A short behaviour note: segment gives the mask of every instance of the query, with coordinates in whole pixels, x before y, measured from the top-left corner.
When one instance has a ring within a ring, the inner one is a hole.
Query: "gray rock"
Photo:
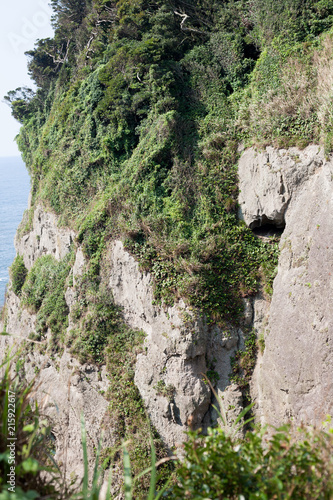
[[[37,205],[34,211],[33,220],[33,226],[31,231],[21,237],[17,234],[15,240],[15,246],[17,253],[23,257],[26,266],[29,270],[38,257],[44,255],[52,255],[58,260],[63,258],[68,252],[75,237],[75,232],[67,228],[58,227],[58,220],[55,214],[47,211],[40,205]]]
[[[135,377],[135,382],[139,389],[153,423],[165,441],[170,447],[183,442],[185,437],[184,432],[189,426],[196,427],[203,425],[203,419],[210,406],[211,398],[209,386],[203,382],[202,374],[207,372],[206,358],[212,358],[215,353],[219,359],[218,370],[223,390],[230,384],[228,377],[231,371],[230,358],[234,353],[238,342],[238,333],[233,331],[224,331],[217,327],[211,328],[187,306],[181,300],[173,307],[161,308],[153,304],[153,291],[151,275],[140,271],[138,264],[130,254],[125,251],[121,242],[117,241],[110,248],[111,271],[109,283],[116,302],[123,307],[125,321],[131,326],[141,329],[147,334],[144,345],[145,353],[138,356]],[[175,389],[170,402],[165,395],[160,395],[157,387],[160,382]]]
[[[326,160],[321,150],[315,146],[309,146],[303,152],[292,147],[289,151],[270,148],[260,154],[251,149],[246,151],[241,158],[239,172],[241,193],[240,198],[241,212],[246,223],[252,228],[265,219],[280,224],[284,218],[285,229],[281,238],[278,273],[274,281],[274,290],[268,316],[266,308],[261,302],[257,316],[265,318],[265,348],[263,356],[259,356],[252,384],[252,394],[256,401],[257,418],[262,422],[277,425],[292,418],[295,422],[320,425],[328,413],[333,414],[333,308],[332,300],[333,274],[332,238],[333,230],[333,159]],[[284,194],[279,188],[284,185]]]
[[[119,240],[110,245],[105,266],[103,280],[108,282],[116,303],[122,306],[125,321],[132,327],[143,330],[146,334],[144,352],[138,356],[135,375],[135,381],[146,405],[152,421],[169,448],[182,443],[186,437],[184,433],[188,428],[208,425],[212,419],[210,413],[211,391],[201,375],[207,371],[207,360],[214,364],[219,377],[217,389],[221,395],[229,390],[230,359],[239,345],[239,332],[231,327],[223,329],[208,326],[204,319],[194,314],[192,310],[180,300],[174,307],[164,308],[153,305],[153,283],[150,275],[140,271],[138,263],[125,249]],[[61,464],[66,464],[67,478],[76,473],[80,477],[83,473],[80,418],[83,411],[88,435],[88,450],[91,458],[104,428],[103,446],[112,446],[116,438],[111,417],[105,423],[108,403],[102,395],[109,387],[105,367],[99,372],[92,365],[81,365],[65,350],[61,357],[41,353],[37,348],[25,358],[24,369],[28,379],[32,379],[38,370],[38,400],[54,423],[54,433],[56,437],[56,457]],[[23,256],[29,270],[39,256],[49,254],[59,259],[65,256],[76,236],[72,230],[58,227],[57,217],[38,206],[34,211],[32,231],[16,239],[16,251]],[[9,286],[6,302],[7,331],[14,336],[8,339],[0,338],[0,353],[4,353],[9,344],[20,341],[36,330],[36,316],[23,308]],[[77,247],[72,273],[74,286],[84,270],[86,263],[81,247]],[[66,290],[65,298],[71,312],[76,305],[77,298],[74,287]],[[239,395],[232,386],[228,401],[239,400]],[[69,331],[76,326],[69,314]],[[218,361],[212,361],[217,353]],[[231,402],[227,405],[237,408]]]
[[[38,374],[36,381],[38,388],[36,396],[43,413],[53,421],[53,432],[56,439],[56,451],[55,458],[65,472],[68,480],[76,476],[80,479],[83,474],[83,463],[81,437],[81,412],[84,417],[86,426],[88,451],[90,459],[90,469],[93,469],[94,451],[102,437],[102,447],[114,445],[115,437],[112,431],[112,423],[108,417],[108,402],[103,396],[107,389],[108,383],[105,367],[99,370],[92,366],[81,365],[65,350],[61,357],[42,354],[38,347],[24,358],[23,370],[27,379],[32,380]],[[15,244],[17,253],[23,256],[26,266],[30,268],[39,256],[49,254],[58,259],[63,258],[69,250],[75,236],[73,231],[63,228],[58,228],[56,216],[43,210],[39,205],[34,213],[32,230],[21,238],[16,237]],[[18,297],[14,294],[9,283],[5,304],[6,331],[10,333],[11,337],[0,337],[0,351],[2,360],[8,348],[14,345],[19,346],[21,341],[36,331],[36,315],[23,308]],[[83,271],[82,252],[78,251],[74,271],[74,278]],[[73,305],[75,300],[69,288],[65,296],[69,306]],[[4,328],[5,324],[0,324],[1,332]],[[50,338],[50,331],[45,337]]]
[[[309,146],[303,151],[296,148],[291,148],[287,150],[277,150],[268,146],[265,151],[260,153],[251,148],[245,151],[242,155],[238,165],[239,185],[240,192],[239,197],[239,214],[249,227],[254,228],[267,223],[273,223],[278,227],[283,227],[285,223],[285,214],[291,198],[295,199],[298,189],[322,164],[325,159],[317,146]]]

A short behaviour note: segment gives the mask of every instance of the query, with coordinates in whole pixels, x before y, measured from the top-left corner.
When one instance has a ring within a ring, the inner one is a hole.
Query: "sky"
[[[9,0],[1,4],[0,31],[0,62],[1,66],[0,79],[0,157],[15,156],[19,156],[19,152],[14,139],[18,133],[20,125],[11,115],[10,107],[3,101],[3,97],[9,90],[13,90],[18,87],[27,86],[34,89],[34,84],[30,79],[27,72],[27,58],[23,52],[33,49],[36,40],[52,36],[52,29],[50,23],[50,19],[52,12],[48,4],[49,0]]]

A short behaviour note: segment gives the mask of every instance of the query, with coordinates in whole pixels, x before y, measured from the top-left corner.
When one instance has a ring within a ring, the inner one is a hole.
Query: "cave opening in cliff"
[[[277,221],[271,220],[263,216],[261,219],[256,221],[250,226],[254,234],[259,237],[272,238],[280,238],[285,228],[285,223],[284,219]]]
[[[253,229],[253,233],[258,236],[264,237],[268,237],[272,238],[281,237],[282,234],[284,230],[284,227],[277,227],[276,225],[272,224],[264,224],[264,225],[257,227]]]

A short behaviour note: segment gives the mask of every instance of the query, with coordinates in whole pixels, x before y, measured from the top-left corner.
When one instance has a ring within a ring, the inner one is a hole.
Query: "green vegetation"
[[[249,385],[253,371],[255,367],[256,362],[259,343],[257,337],[255,330],[251,330],[247,335],[245,341],[245,346],[244,350],[240,350],[236,352],[235,356],[232,360],[232,371],[231,380],[238,385],[241,390],[242,390],[246,400],[249,400],[250,396],[249,391]]]
[[[38,41],[34,51],[29,52],[29,69],[39,88],[35,96],[21,90],[8,96],[14,112],[23,99],[30,111],[23,116],[19,144],[32,176],[34,200],[41,199],[60,215],[63,222],[75,226],[87,254],[98,265],[102,242],[119,235],[124,239],[127,247],[155,277],[156,300],[169,304],[180,295],[213,320],[238,319],[242,312],[242,297],[257,292],[263,262],[271,252],[269,245],[258,240],[237,220],[237,146],[242,137],[236,125],[238,110],[231,97],[247,85],[259,54],[254,24],[246,3],[234,2],[209,5],[202,1],[179,3],[138,1],[134,6],[125,1],[114,3],[97,1],[91,2],[54,2],[55,40]],[[49,55],[61,61],[55,66]],[[257,10],[261,12],[265,8],[258,3]]]
[[[290,437],[290,427],[286,426],[275,430],[272,436],[265,430],[248,432],[244,440],[238,443],[221,429],[210,429],[207,436],[203,438],[196,432],[189,433],[189,440],[185,445],[185,460],[177,471],[179,482],[173,489],[169,498],[182,500],[186,498],[197,499],[217,498],[234,499],[245,498],[250,500],[259,499],[263,500],[275,498],[283,500],[292,499],[330,499],[333,492],[332,471],[333,462],[331,454],[332,436],[323,432],[300,429],[296,439]]]
[[[37,259],[27,276],[21,292],[22,300],[22,304],[33,312],[37,314],[36,340],[41,340],[49,327],[52,333],[50,349],[54,351],[59,350],[62,346],[66,329],[68,325],[68,316],[69,312],[65,297],[65,287],[70,270],[73,257],[71,252],[60,262],[50,255],[46,255]]]
[[[113,339],[118,338],[120,343],[122,337],[127,337],[133,341],[133,349],[136,345],[135,338],[137,334],[129,329],[125,333],[120,308],[116,306],[113,300],[112,293],[108,290],[104,284],[99,283],[99,279],[92,279],[88,274],[84,274],[78,281],[75,287],[76,299],[76,304],[72,314],[72,319],[76,327],[71,331],[67,340],[67,345],[83,364],[85,362],[105,363],[105,348],[109,340],[111,333]]]
[[[10,269],[10,276],[12,283],[12,288],[13,290],[16,295],[20,295],[23,286],[28,272],[25,266],[22,256],[18,255],[15,259]]]
[[[331,35],[319,36],[331,27],[333,16],[329,2],[286,0],[277,6],[268,0],[216,2],[208,3],[203,0],[116,2],[73,2],[53,1],[55,40],[41,40],[29,54],[29,70],[38,86],[36,96],[21,88],[7,95],[14,113],[24,123],[18,141],[32,176],[34,201],[41,199],[61,216],[62,222],[76,228],[87,255],[98,268],[104,241],[121,236],[127,248],[154,277],[156,300],[170,304],[180,295],[214,321],[238,321],[242,313],[242,297],[254,294],[263,276],[270,294],[278,247],[259,240],[237,219],[237,164],[239,143],[298,145],[302,147],[314,140],[323,142],[329,152],[331,138],[330,61],[333,45]]]
[[[18,88],[6,96],[15,118],[23,124],[17,141],[32,178],[32,204],[42,203],[60,217],[60,223],[74,228],[88,263],[81,278],[72,279],[73,253],[58,263],[52,256],[39,257],[28,274],[21,257],[17,257],[10,271],[14,293],[21,296],[23,305],[38,315],[35,340],[41,340],[51,330],[50,351],[60,353],[65,346],[83,362],[106,364],[111,380],[109,399],[118,442],[112,450],[101,450],[100,459],[107,468],[111,455],[119,462],[122,441],[135,437],[127,447],[134,476],[144,469],[151,453],[150,432],[140,396],[134,382],[134,362],[142,347],[143,334],[126,327],[104,279],[108,242],[120,237],[126,248],[154,278],[155,302],[170,305],[180,297],[212,322],[237,324],[242,320],[243,298],[256,294],[260,286],[270,296],[277,265],[278,241],[262,241],[238,219],[238,192],[237,163],[243,146],[304,147],[313,141],[323,145],[327,154],[333,151],[333,109],[332,105],[333,59],[333,8],[330,0],[185,0],[52,0],[54,38],[41,40],[27,53],[29,72],[38,89]],[[206,438],[191,432],[184,463],[180,467],[179,484],[172,491],[171,498],[206,498],[224,494],[226,498],[329,498],[332,487],[327,475],[332,470],[329,458],[324,468],[324,455],[331,445],[326,434],[306,434],[301,442],[292,442],[287,429],[281,429],[263,448],[261,432],[249,433],[244,442],[236,444],[221,431],[211,430]],[[246,394],[256,355],[257,341],[252,333],[247,336],[245,352],[237,354],[234,365],[234,378]],[[129,461],[125,451],[128,497],[143,498],[151,485],[144,474],[137,479],[134,494],[128,477]],[[155,388],[156,393],[172,400],[173,388],[160,381]],[[71,309],[71,331],[67,334],[69,309],[64,297],[68,289],[77,305]],[[33,207],[26,214],[21,235],[32,227]],[[163,457],[164,448],[152,430],[158,460]],[[211,368],[207,376],[216,384],[217,373]],[[87,483],[81,498],[88,498]],[[165,478],[169,472],[168,466],[161,471]],[[283,486],[282,473],[290,482]]]
[[[285,0],[277,5],[269,0],[212,2],[201,0],[182,0],[90,1],[53,0],[55,39],[40,40],[29,54],[29,72],[39,87],[34,96],[27,88],[8,93],[14,115],[23,123],[18,142],[33,179],[33,200],[42,200],[61,216],[62,222],[76,228],[87,255],[98,268],[104,244],[109,238],[122,237],[127,248],[154,277],[156,300],[170,305],[176,297],[182,297],[213,321],[238,321],[242,314],[242,298],[256,293],[260,280],[266,281],[269,294],[277,259],[277,246],[259,240],[237,218],[237,165],[239,144],[305,145],[312,141],[324,142],[327,153],[331,147],[331,61],[333,46],[332,36],[325,34],[333,24],[333,9],[328,1]]]
[[[154,388],[156,392],[156,394],[162,396],[166,397],[169,401],[173,401],[174,398],[175,388],[172,384],[166,385],[164,381],[160,379]]]

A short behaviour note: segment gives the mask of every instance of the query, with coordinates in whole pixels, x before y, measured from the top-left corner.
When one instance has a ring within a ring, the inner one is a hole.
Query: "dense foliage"
[[[331,498],[333,493],[332,458],[331,454],[332,436],[323,432],[303,429],[299,429],[297,439],[291,437],[289,426],[276,429],[270,436],[267,430],[248,432],[244,441],[238,443],[221,429],[210,429],[207,437],[203,438],[196,433],[190,433],[189,440],[185,445],[186,457],[178,470],[179,483],[172,491],[170,498],[182,500],[188,498],[194,500],[219,499],[245,499],[250,500],[287,499],[322,500]]]
[[[69,310],[65,298],[65,287],[68,282],[68,277],[71,267],[72,254],[69,254],[66,258],[59,262],[52,255],[46,255],[37,259],[27,275],[21,292],[22,298],[22,304],[33,312],[37,314],[36,333],[34,337],[35,340],[42,340],[49,327],[52,333],[51,342],[51,348],[56,351],[62,348],[65,334],[68,323],[68,318]]]
[[[126,327],[103,279],[104,258],[110,240],[121,237],[126,247],[154,277],[156,302],[170,304],[179,297],[207,316],[208,321],[237,323],[242,317],[242,299],[256,293],[260,285],[269,296],[277,265],[278,240],[259,240],[238,218],[237,162],[242,148],[249,145],[304,146],[315,141],[324,145],[327,155],[333,150],[333,8],[331,0],[83,0],[52,0],[54,37],[38,41],[28,53],[28,70],[38,89],[18,88],[7,95],[14,117],[23,124],[17,141],[32,177],[32,203],[42,202],[59,216],[61,223],[75,228],[88,263],[81,278],[74,285],[71,270],[73,263],[72,254],[59,263],[51,256],[40,257],[28,274],[20,257],[15,260],[11,272],[14,293],[22,296],[22,303],[37,315],[37,341],[51,331],[51,350],[58,353],[65,345],[84,362],[106,363],[112,380],[109,399],[118,431],[118,444],[132,434],[138,443],[129,449],[136,475],[151,452],[142,402],[133,381],[135,357],[141,348],[142,335]],[[236,482],[238,498],[329,498],[318,482],[331,492],[317,442],[326,450],[326,437],[310,438],[299,444],[291,443],[286,430],[281,431],[263,448],[260,434],[250,435],[238,452],[229,437],[214,429],[203,441],[194,433],[186,449],[187,459],[181,468],[179,485],[174,491],[175,498],[202,498],[224,494],[226,498],[235,498]],[[256,339],[251,334],[244,353],[235,357],[233,378],[246,391],[256,349]],[[69,289],[79,307],[71,311],[71,330],[67,332],[69,310],[64,296]],[[22,230],[27,231],[32,221],[33,207]],[[284,488],[280,472],[289,475],[290,483]],[[157,448],[160,459],[163,449],[159,442]],[[149,486],[141,479],[142,492]],[[115,450],[104,450],[104,457]]]
[[[87,256],[98,266],[102,246],[109,238],[122,237],[127,247],[154,276],[156,288],[156,300],[168,303],[181,296],[214,320],[238,320],[242,312],[241,298],[255,293],[262,278],[270,291],[276,265],[277,244],[260,241],[237,218],[237,163],[240,143],[272,143],[303,146],[314,140],[323,141],[328,152],[331,146],[330,121],[332,117],[329,83],[323,76],[333,46],[330,36],[319,36],[332,25],[332,8],[329,2],[287,0],[278,4],[267,0],[218,2],[194,1],[83,1],[54,1],[54,39],[38,40],[34,50],[28,52],[30,73],[38,87],[35,94],[27,89],[18,89],[7,96],[15,116],[24,123],[18,141],[32,176],[34,201],[41,199],[62,217],[62,222],[76,227]]]

